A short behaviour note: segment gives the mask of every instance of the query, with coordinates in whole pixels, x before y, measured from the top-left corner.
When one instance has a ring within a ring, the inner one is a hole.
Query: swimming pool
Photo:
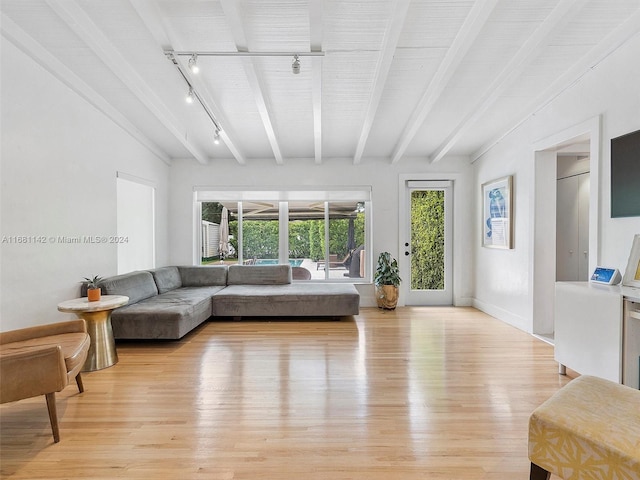
[[[256,265],[274,265],[278,264],[278,260],[276,259],[256,259],[255,264]],[[296,267],[301,265],[303,261],[303,259],[289,259],[289,262],[293,268],[295,265]]]

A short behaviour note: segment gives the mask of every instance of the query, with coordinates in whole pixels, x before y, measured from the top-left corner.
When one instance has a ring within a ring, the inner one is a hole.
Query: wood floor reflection
[[[53,444],[44,397],[0,406],[1,478],[24,479],[306,479],[497,479],[528,479],[527,424],[531,411],[572,378],[558,375],[552,346],[471,308],[408,307],[389,312],[365,307],[359,316],[336,321],[211,321],[178,342],[118,343],[119,364],[104,370],[84,374],[85,393],[79,395],[72,385],[57,395],[61,442]]]

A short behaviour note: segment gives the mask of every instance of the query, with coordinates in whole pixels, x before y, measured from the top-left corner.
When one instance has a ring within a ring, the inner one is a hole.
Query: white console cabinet
[[[555,304],[555,360],[559,363],[561,372],[567,367],[581,374],[593,375],[627,385],[639,389],[640,335],[640,289],[627,287],[601,285],[588,282],[557,282]]]

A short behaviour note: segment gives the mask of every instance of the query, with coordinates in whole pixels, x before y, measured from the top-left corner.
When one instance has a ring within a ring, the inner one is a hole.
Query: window
[[[204,264],[211,263],[275,264],[289,262],[292,266],[303,268],[311,272],[311,279],[319,281],[370,281],[370,248],[367,248],[370,211],[370,187],[360,187],[348,190],[324,189],[305,191],[283,191],[247,190],[239,188],[218,190],[197,187],[195,195],[196,203],[201,209],[202,234],[197,237],[202,253],[199,261]],[[228,221],[222,220],[225,210]]]

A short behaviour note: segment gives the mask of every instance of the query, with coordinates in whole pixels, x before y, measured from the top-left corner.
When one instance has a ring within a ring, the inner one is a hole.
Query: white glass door
[[[404,239],[401,239],[400,263],[403,281],[402,287],[406,305],[449,305],[453,304],[452,279],[452,220],[451,197],[452,183],[448,181],[406,181],[405,189]]]

